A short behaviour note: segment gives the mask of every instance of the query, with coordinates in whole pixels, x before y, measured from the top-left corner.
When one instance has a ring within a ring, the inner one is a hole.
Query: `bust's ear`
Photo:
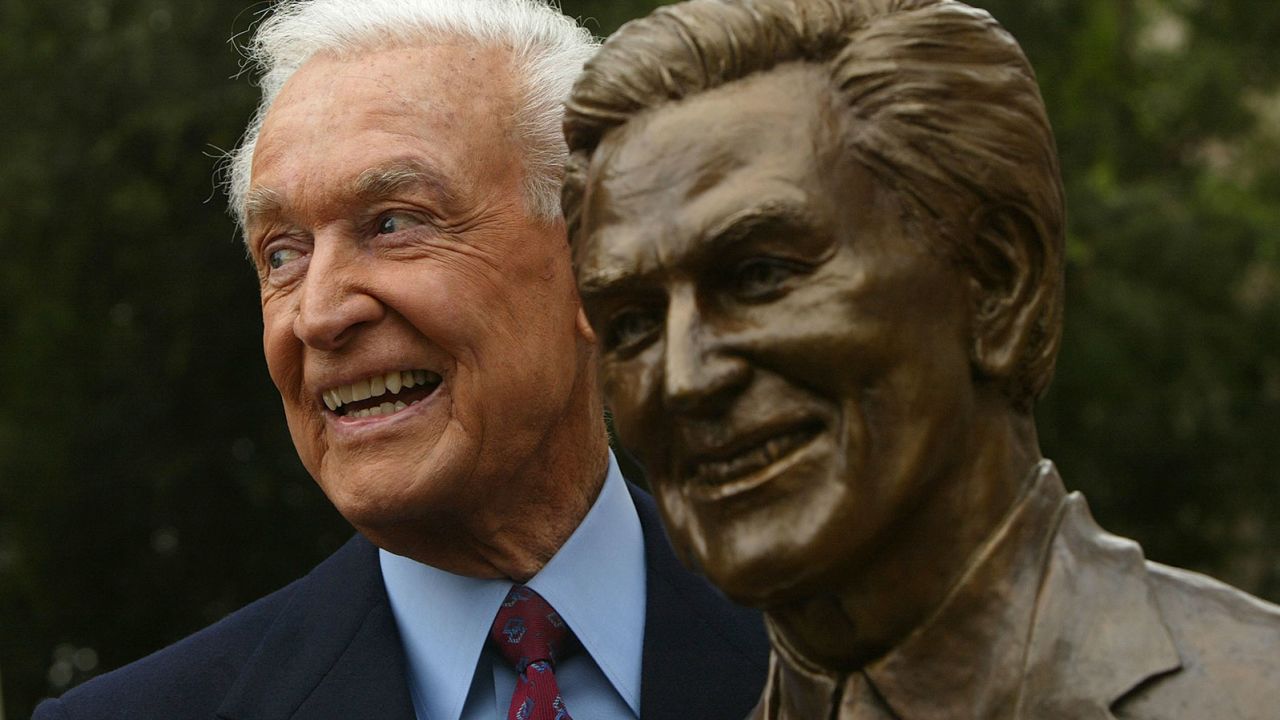
[[[1057,262],[1056,253],[1041,223],[1022,208],[1010,204],[981,209],[973,221],[974,236],[969,249],[969,261],[973,291],[973,359],[975,370],[984,376],[1000,381],[1014,380],[1027,356],[1028,346],[1038,342],[1046,303],[1054,302],[1054,275]]]

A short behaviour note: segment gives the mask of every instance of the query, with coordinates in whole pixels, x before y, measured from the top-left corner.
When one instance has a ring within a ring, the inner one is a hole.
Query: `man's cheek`
[[[313,478],[319,480],[322,460],[324,455],[323,436],[324,429],[322,420],[299,413],[296,408],[286,405],[285,411],[287,426],[299,457],[304,467]]]

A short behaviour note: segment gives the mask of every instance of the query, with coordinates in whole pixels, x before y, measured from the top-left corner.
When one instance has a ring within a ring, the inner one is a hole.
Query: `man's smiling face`
[[[291,434],[304,464],[348,521],[394,551],[399,527],[453,524],[457,533],[485,537],[505,520],[523,492],[536,490],[528,463],[540,456],[589,382],[590,335],[577,321],[578,307],[563,226],[531,216],[524,191],[521,149],[509,124],[518,98],[509,59],[504,52],[443,44],[365,54],[354,60],[313,57],[290,79],[271,108],[256,145],[246,211],[247,240],[260,277],[266,358],[272,379],[281,393]]]

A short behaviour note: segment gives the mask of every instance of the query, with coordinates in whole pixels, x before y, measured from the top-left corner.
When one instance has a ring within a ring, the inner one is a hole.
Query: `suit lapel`
[[[755,706],[767,672],[768,643],[759,613],[733,605],[706,581],[683,567],[677,559],[661,525],[653,498],[628,482],[644,535],[646,558],[646,615],[642,665],[641,712],[642,720],[684,720],[688,718],[740,720]]]
[[[226,720],[346,720],[353,717],[374,717],[384,720],[414,720],[403,650],[382,582],[376,547],[359,535],[300,581],[292,599],[271,626],[220,707],[216,717]],[[768,645],[759,613],[732,605],[704,580],[685,569],[676,558],[659,521],[652,497],[628,482],[643,532],[646,556],[646,617],[642,664],[641,713],[644,720],[684,720],[688,718],[739,720],[755,706],[767,669]]]
[[[216,714],[226,720],[336,720],[357,717],[375,717],[381,720],[413,720],[414,714],[409,694],[403,650],[382,582],[376,547],[358,535],[299,582],[292,599],[267,632]]]
[[[1044,578],[1026,668],[1021,717],[1113,720],[1112,706],[1138,686],[1158,676],[1176,671],[1182,666],[1178,651],[1163,619],[1148,580],[1146,564],[1139,546],[1135,542],[1108,534],[1094,523],[1083,497],[1074,492],[1067,500],[1063,520],[1054,542]]]

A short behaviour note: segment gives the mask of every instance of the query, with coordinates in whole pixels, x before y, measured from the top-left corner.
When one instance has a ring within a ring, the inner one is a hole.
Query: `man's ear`
[[[1014,379],[1025,361],[1029,345],[1038,341],[1043,330],[1041,320],[1047,303],[1053,301],[1054,250],[1040,222],[1022,208],[1010,204],[981,209],[973,219],[974,236],[970,248],[970,266],[974,313],[972,354],[975,368],[984,376],[1005,381]]]
[[[597,337],[586,315],[583,307],[579,305],[576,318],[576,327],[579,333],[589,344],[594,345],[597,343]]]

